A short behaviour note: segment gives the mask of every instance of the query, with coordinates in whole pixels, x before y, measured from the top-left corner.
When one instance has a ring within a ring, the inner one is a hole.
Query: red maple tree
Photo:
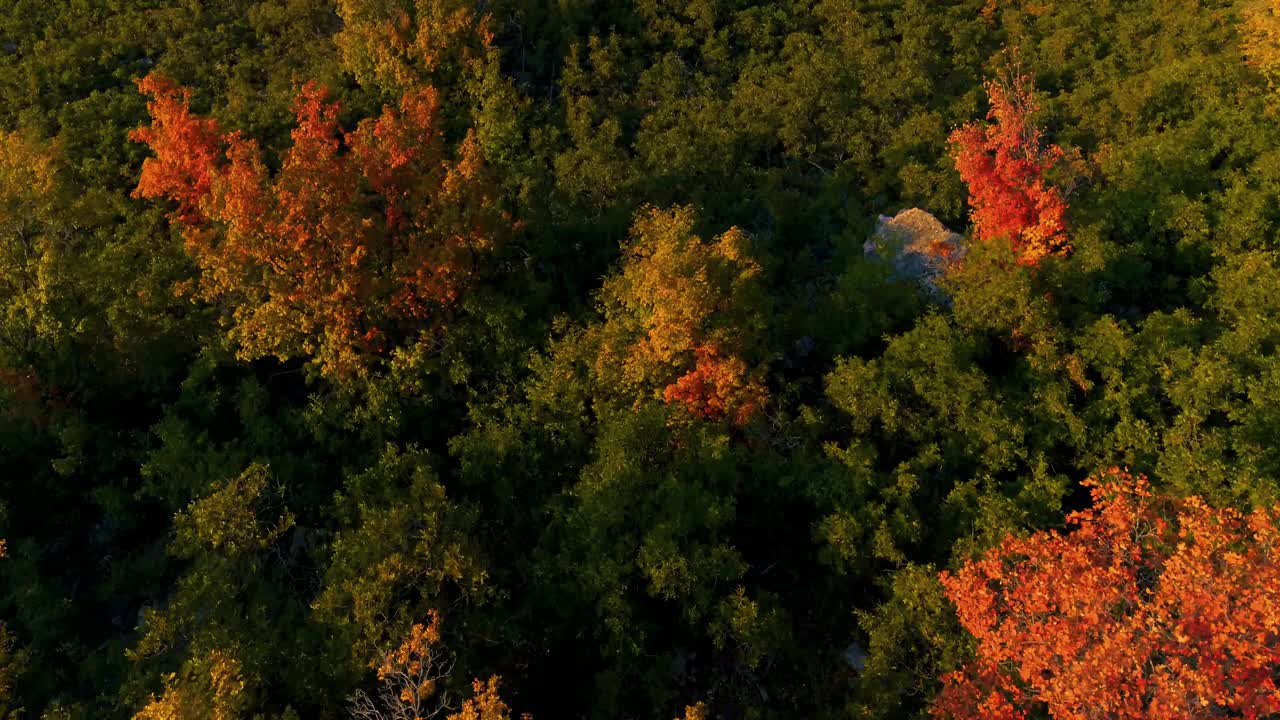
[[[1059,146],[1043,142],[1042,131],[1031,120],[1038,108],[1031,77],[1016,70],[1003,80],[987,82],[986,87],[990,99],[989,124],[972,122],[954,131],[950,138],[951,152],[957,168],[969,191],[969,203],[976,236],[983,241],[1004,238],[1011,242],[1022,264],[1035,265],[1046,256],[1069,251],[1065,220],[1067,204],[1062,192],[1047,181],[1046,174],[1065,154]]]
[[[1023,539],[1008,537],[1000,546],[940,578],[964,628],[977,640],[977,657],[959,671],[947,675],[932,708],[935,718],[1004,720],[1046,716],[1061,720],[1163,720],[1220,717],[1264,718],[1280,711],[1280,506],[1247,513],[1212,508],[1195,497],[1178,500],[1155,496],[1145,478],[1114,469],[1086,483],[1092,488],[1093,508],[1067,516],[1070,532],[1041,532]]]
[[[268,172],[257,143],[239,133],[223,133],[214,120],[193,116],[188,109],[189,92],[162,76],[150,75],[138,85],[150,97],[151,125],[134,131],[130,137],[151,146],[156,156],[145,161],[134,197],[167,198],[178,203],[172,217],[183,226],[187,248],[201,269],[197,293],[202,299],[227,305],[232,334],[244,358],[314,356],[327,374],[344,374],[360,367],[363,358],[385,347],[391,329],[414,330],[441,308],[452,303],[477,270],[478,255],[492,246],[503,222],[494,207],[496,186],[485,170],[475,133],[469,133],[452,151],[443,140],[437,95],[430,86],[406,92],[398,103],[346,133],[339,123],[340,106],[325,89],[311,82],[302,88],[292,108],[298,121],[277,173]]]

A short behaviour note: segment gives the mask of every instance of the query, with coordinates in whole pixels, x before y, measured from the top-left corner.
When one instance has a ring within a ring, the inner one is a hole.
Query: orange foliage
[[[663,398],[666,403],[682,403],[696,415],[712,419],[723,417],[732,411],[731,420],[738,425],[744,425],[760,410],[766,398],[765,388],[759,380],[748,376],[746,365],[740,358],[722,356],[714,345],[695,347],[696,366],[664,389]]]
[[[157,157],[144,159],[139,183],[134,193],[135,197],[167,197],[177,202],[176,218],[187,224],[197,224],[204,219],[200,207],[211,192],[213,175],[221,157],[222,138],[216,120],[192,117],[188,105],[190,91],[161,75],[154,73],[138,81],[139,91],[151,97],[147,106],[153,122],[150,126],[135,129],[128,135],[131,140],[149,145]]]
[[[1065,155],[1059,146],[1042,142],[1042,131],[1032,124],[1031,117],[1038,109],[1030,76],[1015,71],[1007,81],[986,83],[991,106],[988,116],[993,124],[970,123],[954,131],[949,139],[958,172],[969,188],[969,203],[977,237],[982,240],[1005,238],[1011,242],[1023,265],[1034,265],[1048,255],[1063,253],[1070,249],[1065,226],[1066,202],[1061,191],[1047,182],[1046,173]]]
[[[427,714],[428,701],[436,695],[441,681],[447,677],[452,664],[441,644],[440,618],[438,612],[431,610],[429,625],[415,624],[401,645],[385,656],[377,667],[378,680],[392,692],[384,693],[384,697],[398,702],[398,706],[412,713],[407,717],[420,717]]]
[[[1245,514],[1211,508],[1195,497],[1179,501],[1154,497],[1145,479],[1112,469],[1100,479],[1091,480],[1094,508],[1069,515],[1070,533],[1041,532],[1024,539],[1009,537],[1000,546],[941,579],[963,625],[977,640],[977,659],[944,679],[945,687],[932,705],[935,718],[1025,719],[1045,710],[1057,720],[1114,719],[1153,720],[1225,717],[1263,718],[1280,712],[1280,545],[1280,507]]]
[[[676,720],[708,720],[709,717],[707,707],[705,703],[700,702],[693,705],[686,706],[685,712],[683,718],[676,718]]]
[[[491,676],[486,683],[476,678],[472,685],[474,697],[464,701],[460,712],[449,715],[447,720],[510,720],[510,709],[501,698],[498,693],[500,678],[496,676]],[[521,716],[522,720],[529,720],[531,716],[526,713]]]
[[[340,107],[314,82],[304,86],[293,106],[298,121],[279,171],[271,177],[256,143],[238,133],[220,134],[214,121],[192,117],[187,108],[188,92],[153,74],[138,84],[151,96],[152,126],[134,131],[133,138],[150,144],[158,156],[147,160],[135,196],[172,199],[179,204],[173,217],[185,226],[186,245],[202,271],[198,291],[200,298],[230,304],[232,331],[244,358],[307,356],[318,358],[325,373],[341,375],[359,368],[365,356],[384,348],[393,330],[414,330],[441,308],[452,303],[477,270],[477,254],[492,247],[499,225],[493,211],[493,194],[474,135],[469,133],[451,158],[441,135],[437,95],[430,87],[405,93],[398,105],[344,133],[338,121]]]
[[[383,720],[390,718],[421,720],[437,716],[449,709],[448,693],[443,687],[453,668],[453,656],[442,644],[440,615],[432,609],[428,625],[415,624],[401,644],[372,665],[376,668],[381,687],[377,703],[361,691],[351,697],[350,715],[358,720]],[[498,693],[500,678],[492,675],[486,683],[478,679],[472,682],[473,698],[466,699],[458,712],[447,715],[447,720],[510,720],[510,710]],[[521,720],[529,720],[530,715],[524,714]]]
[[[228,654],[215,649],[197,662],[183,678],[174,673],[166,676],[164,694],[158,698],[152,696],[147,705],[134,715],[134,720],[235,720],[244,716],[247,688],[240,663]]]

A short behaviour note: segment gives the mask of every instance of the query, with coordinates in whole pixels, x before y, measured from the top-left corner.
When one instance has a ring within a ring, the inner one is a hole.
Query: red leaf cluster
[[[1041,532],[1024,539],[1009,537],[1001,545],[952,574],[942,573],[942,581],[963,625],[977,641],[977,657],[963,669],[944,677],[945,687],[933,704],[935,718],[1005,720],[1047,716],[1062,720],[1110,719],[1161,720],[1221,717],[1264,718],[1280,712],[1280,507],[1246,513],[1211,508],[1195,497],[1177,501],[1154,497],[1145,479],[1113,469],[1091,484],[1094,508],[1068,516],[1071,532]]]
[[[1069,248],[1065,222],[1066,202],[1061,191],[1046,180],[1046,174],[1065,154],[1057,145],[1043,143],[1041,130],[1032,123],[1031,117],[1038,109],[1030,77],[1018,74],[1009,82],[990,82],[986,85],[991,105],[988,117],[992,124],[970,123],[954,131],[949,140],[957,169],[969,190],[969,204],[977,238],[986,241],[1005,237],[1011,243],[1022,264],[1035,265],[1045,256],[1067,252]]]
[[[695,415],[709,419],[720,419],[732,411],[732,421],[739,426],[747,424],[754,415],[762,409],[767,399],[767,392],[758,380],[750,378],[746,365],[740,358],[723,356],[714,345],[697,347],[695,351],[696,366],[664,389],[663,398],[668,404],[681,403]]]

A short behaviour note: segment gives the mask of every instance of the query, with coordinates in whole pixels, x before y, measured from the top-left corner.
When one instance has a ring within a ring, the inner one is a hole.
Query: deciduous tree
[[[1114,469],[1086,482],[1091,489],[1094,507],[1068,515],[1068,532],[1042,531],[1025,538],[1008,537],[999,546],[941,579],[963,625],[976,640],[976,658],[944,679],[945,687],[932,706],[937,718],[1027,718],[1043,707],[1054,718],[1073,720],[1102,717],[1151,720],[1222,717],[1263,718],[1280,712],[1280,692],[1276,681],[1280,653],[1280,506],[1244,513],[1211,507],[1195,497],[1176,499],[1156,496],[1145,478]]]
[[[622,271],[605,282],[601,292],[605,340],[596,363],[597,373],[627,394],[642,399],[648,392],[668,403],[685,406],[695,416],[716,419],[726,417],[736,424],[744,424],[763,408],[767,395],[758,358],[758,332],[765,306],[761,265],[751,256],[747,235],[734,227],[708,242],[694,233],[695,214],[690,207],[667,210],[648,208],[640,213],[625,244]],[[748,365],[747,357],[758,360]]]
[[[429,624],[415,623],[399,646],[374,663],[381,686],[377,703],[361,690],[352,696],[350,711],[354,720],[426,720],[448,713],[445,720],[510,720],[510,709],[498,694],[500,679],[496,674],[485,681],[476,678],[472,683],[473,696],[465,700],[457,712],[450,712],[449,693],[446,685],[454,666],[454,656],[442,643],[440,614],[434,610],[428,610]],[[521,720],[529,720],[530,715],[524,714]]]
[[[372,664],[376,669],[380,688],[376,702],[361,690],[351,696],[351,716],[359,720],[420,720],[433,717],[445,711],[448,705],[448,693],[442,684],[448,680],[454,664],[454,657],[441,642],[441,620],[438,612],[430,609],[428,624],[414,623],[400,645]]]
[[[500,681],[499,676],[492,676],[486,681],[475,679],[472,684],[473,697],[465,700],[459,712],[449,715],[448,720],[510,720],[511,715],[509,706],[502,700],[498,692]],[[521,715],[521,720],[530,720],[531,716],[527,713]]]
[[[1280,77],[1280,3],[1275,0],[1251,0],[1243,5],[1241,32],[1242,32],[1242,48],[1250,65],[1257,68],[1273,86]]]
[[[246,707],[246,683],[239,663],[227,653],[215,650],[186,667],[181,677],[176,673],[165,677],[165,690],[160,697],[152,697],[145,707],[134,716],[134,720],[240,720]]]
[[[1023,264],[1034,265],[1046,256],[1066,252],[1070,247],[1066,232],[1065,215],[1067,204],[1060,189],[1053,186],[1045,175],[1064,156],[1061,147],[1043,142],[1043,130],[1035,125],[1033,116],[1039,109],[1032,78],[1014,66],[1003,79],[987,82],[986,87],[990,101],[989,124],[970,123],[954,131],[950,137],[951,151],[957,168],[969,191],[969,203],[977,237],[985,241],[1003,238],[1012,243]]]
[[[493,192],[474,133],[468,133],[453,152],[443,139],[436,92],[429,87],[410,90],[377,117],[364,120],[352,132],[344,132],[338,122],[340,107],[318,84],[305,85],[293,106],[298,122],[278,173],[268,173],[257,143],[239,133],[223,133],[214,120],[193,116],[188,109],[189,92],[154,74],[138,84],[151,98],[152,126],[137,129],[131,137],[152,147],[157,156],[145,161],[135,197],[168,198],[178,203],[173,218],[183,226],[187,247],[201,269],[196,297],[223,305],[232,336],[246,360],[265,356],[314,358],[326,374],[339,377],[361,369],[368,356],[421,329],[456,298],[480,269],[480,256],[493,247],[500,223],[493,210]]]

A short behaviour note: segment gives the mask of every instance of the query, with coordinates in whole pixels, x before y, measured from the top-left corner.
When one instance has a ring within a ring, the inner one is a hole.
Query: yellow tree
[[[693,705],[686,706],[685,712],[683,717],[674,720],[709,720],[709,716],[707,707],[705,703],[699,702]]]
[[[65,211],[70,203],[69,190],[60,178],[56,148],[27,134],[19,132],[0,132],[0,365],[29,363],[41,343],[54,340],[70,329],[62,327],[58,305],[64,301],[77,274],[67,263],[74,237]]]
[[[761,411],[767,399],[758,330],[763,324],[767,300],[762,287],[762,267],[751,255],[749,237],[735,227],[708,241],[695,234],[695,211],[687,206],[666,210],[648,208],[640,212],[624,245],[622,270],[603,284],[600,303],[605,317],[601,349],[594,370],[606,383],[638,401],[650,396],[686,408],[694,415],[707,418],[726,418],[741,426]]]
[[[1243,7],[1241,32],[1242,36],[1242,49],[1250,65],[1257,68],[1273,86],[1280,80],[1280,3],[1276,0],[1251,0]]]
[[[343,29],[335,38],[343,63],[362,84],[380,87],[392,94],[398,94],[428,83],[449,83],[486,61],[492,50],[492,35],[489,29],[489,17],[475,12],[475,3],[461,0],[337,0],[337,11],[343,22]]]

